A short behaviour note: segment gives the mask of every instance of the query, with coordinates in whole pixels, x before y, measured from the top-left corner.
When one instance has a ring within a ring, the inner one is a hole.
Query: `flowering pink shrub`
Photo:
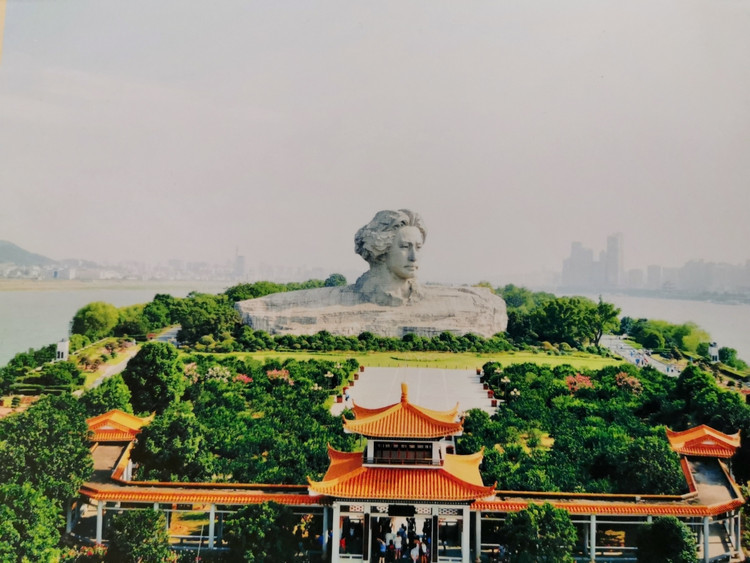
[[[289,376],[289,371],[284,369],[276,370],[278,369],[274,369],[266,372],[269,380],[282,380],[287,382],[290,386],[294,386],[294,382]]]
[[[235,378],[235,380],[241,382],[245,384],[248,384],[253,382],[253,378],[248,376],[245,374],[237,374]]]
[[[635,394],[640,394],[642,390],[642,383],[634,376],[630,376],[624,372],[619,372],[615,377],[615,382],[617,386],[621,388],[629,391]]]
[[[565,380],[570,392],[574,393],[580,389],[585,388],[592,388],[593,384],[590,378],[577,373],[573,376],[567,376]]]

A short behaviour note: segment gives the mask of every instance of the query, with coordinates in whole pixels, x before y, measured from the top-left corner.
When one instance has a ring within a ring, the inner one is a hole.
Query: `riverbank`
[[[234,284],[230,281],[198,280],[165,281],[155,280],[45,280],[20,279],[0,279],[0,292],[7,291],[76,291],[109,290],[115,291],[130,290],[147,290],[152,289],[157,290],[164,289],[163,293],[199,291],[219,293]]]

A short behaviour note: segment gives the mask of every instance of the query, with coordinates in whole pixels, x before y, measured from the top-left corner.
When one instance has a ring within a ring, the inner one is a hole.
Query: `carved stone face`
[[[415,278],[418,268],[418,258],[423,242],[423,238],[422,234],[418,228],[413,226],[406,226],[399,229],[386,256],[385,262],[389,270],[396,276],[405,280]]]

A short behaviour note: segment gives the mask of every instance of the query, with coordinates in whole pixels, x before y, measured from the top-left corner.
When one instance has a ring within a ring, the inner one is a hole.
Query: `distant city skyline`
[[[442,280],[422,278],[423,282],[473,283],[488,281],[499,286],[507,283],[545,289],[600,291],[626,289],[671,290],[698,292],[735,292],[750,293],[750,259],[737,263],[723,263],[704,258],[697,258],[678,264],[668,262],[633,268],[627,267],[626,237],[621,233],[613,233],[606,237],[598,252],[577,241],[571,242],[570,254],[560,260],[561,268],[514,273],[503,278],[477,277],[465,272],[465,277]],[[4,263],[0,248],[0,278],[83,279],[182,280],[225,280],[231,282],[249,282],[263,280],[287,282],[311,279],[324,279],[332,273],[342,273],[351,284],[367,268],[365,263],[361,269],[327,268],[312,264],[285,264],[281,262],[253,261],[251,257],[240,254],[238,249],[223,257],[216,255],[213,261],[172,258],[155,262],[142,260],[108,261],[94,265],[84,257],[61,261],[57,265],[42,267],[13,267],[11,263]],[[23,249],[32,253],[34,249]]]
[[[559,287],[565,289],[595,291],[624,289],[662,291],[679,291],[696,293],[705,292],[717,293],[728,292],[750,293],[750,259],[738,264],[723,263],[708,259],[692,259],[679,266],[667,266],[660,264],[650,264],[644,268],[627,268],[625,260],[625,238],[621,232],[607,236],[605,249],[600,252],[596,258],[592,249],[584,247],[579,241],[572,241],[570,255],[563,262]]]

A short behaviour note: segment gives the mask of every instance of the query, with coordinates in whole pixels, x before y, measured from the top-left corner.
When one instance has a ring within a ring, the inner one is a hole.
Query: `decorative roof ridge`
[[[445,425],[456,426],[460,429],[462,425],[462,421],[449,421],[434,417],[429,410],[411,403],[407,403],[402,406],[407,409],[411,412],[416,414],[419,418],[433,422],[437,422]]]
[[[423,437],[435,438],[441,435],[455,434],[461,432],[463,427],[463,421],[448,420],[448,415],[444,413],[436,417],[432,414],[434,411],[409,403],[408,399],[370,413],[365,412],[365,416],[356,418],[352,420],[342,417],[344,430],[353,433],[368,435],[367,428],[387,420],[392,416],[396,417],[401,413],[405,413],[423,423],[427,423],[438,429]]]
[[[497,483],[497,480],[492,486],[478,485],[465,480],[458,476],[448,471],[444,468],[440,468],[439,471],[443,473],[446,477],[458,484],[464,486],[472,488],[476,490],[481,490],[487,494],[484,498],[490,497],[490,495],[494,497]]]
[[[372,408],[364,407],[353,401],[353,410],[358,421],[359,417],[358,412],[363,416],[372,417],[391,411],[396,407],[410,407],[431,418],[436,419],[442,422],[455,423],[459,408],[458,401],[453,408],[444,411],[432,409],[414,404],[408,398],[408,385],[402,382],[401,387],[402,391],[400,401],[387,406]]]
[[[667,426],[666,431],[668,437],[680,437],[687,436],[691,434],[699,433],[702,431],[715,437],[723,438],[730,442],[737,442],[739,445],[740,435],[740,430],[733,434],[727,434],[705,424],[701,424],[682,431],[676,431],[672,430]]]
[[[90,427],[98,423],[104,422],[112,420],[116,417],[120,418],[124,418],[137,424],[139,428],[147,424],[153,419],[153,415],[148,417],[142,418],[133,414],[127,413],[119,409],[113,409],[109,411],[93,417],[87,418],[86,421],[89,426]]]
[[[363,424],[381,420],[401,407],[401,403],[397,403],[386,407],[363,418],[347,419],[343,417],[345,427],[349,425],[359,426]]]
[[[392,408],[398,404],[394,404],[381,407],[373,408],[364,407],[358,404],[352,399],[352,410],[354,413],[356,418],[358,418],[358,412],[365,416],[371,416],[375,415]]]
[[[327,443],[327,448],[328,454],[330,458],[335,457],[339,459],[347,459],[355,457],[361,457],[363,452],[348,452],[334,448],[330,443]]]
[[[479,451],[473,453],[465,454],[454,454],[446,453],[445,456],[447,458],[452,458],[460,460],[472,461],[476,460],[480,463],[483,458],[484,453],[485,449],[485,446],[482,446]]]
[[[323,478],[322,480],[318,481],[313,481],[308,475],[307,479],[310,486],[321,485],[330,486],[334,486],[339,484],[344,481],[354,478],[362,473],[367,471],[367,468],[363,466],[359,466],[351,471],[342,474],[334,478],[328,479]]]

